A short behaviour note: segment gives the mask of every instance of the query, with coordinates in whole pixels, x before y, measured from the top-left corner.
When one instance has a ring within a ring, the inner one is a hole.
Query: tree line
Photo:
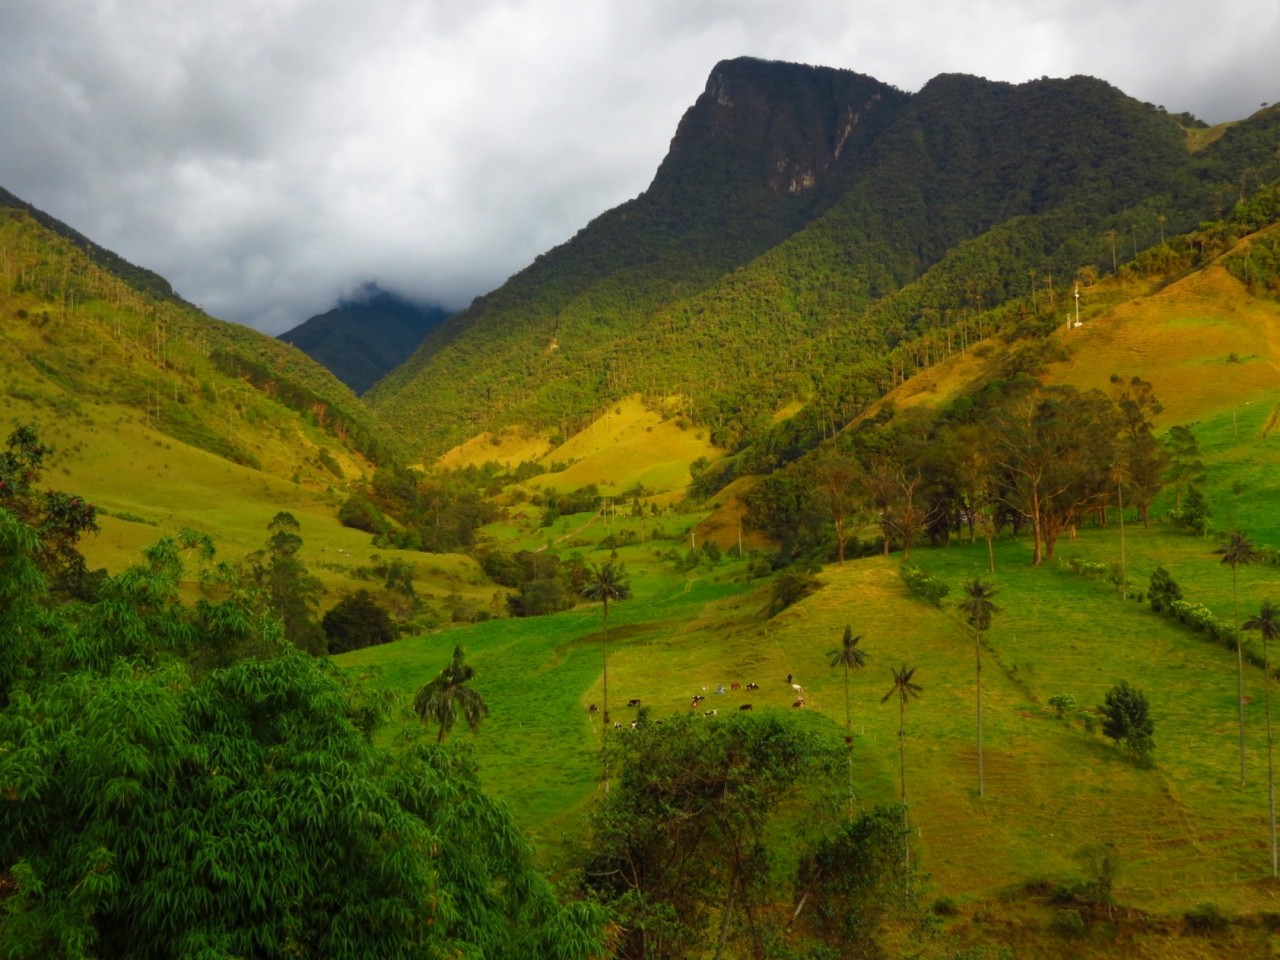
[[[1110,392],[1082,391],[1068,385],[1046,386],[1030,376],[1019,375],[1010,380],[992,382],[937,414],[917,409],[898,412],[891,407],[786,468],[772,473],[744,495],[746,524],[777,539],[787,557],[812,555],[842,563],[850,549],[901,550],[905,562],[917,543],[943,544],[953,537],[992,540],[1004,530],[1031,534],[1034,565],[1052,558],[1058,541],[1087,521],[1106,522],[1106,508],[1117,505],[1135,510],[1146,526],[1153,502],[1167,484],[1189,494],[1203,473],[1194,436],[1187,427],[1174,427],[1163,440],[1155,435],[1153,419],[1162,409],[1149,382],[1112,376]],[[873,544],[857,542],[856,533],[869,523],[880,531]]]

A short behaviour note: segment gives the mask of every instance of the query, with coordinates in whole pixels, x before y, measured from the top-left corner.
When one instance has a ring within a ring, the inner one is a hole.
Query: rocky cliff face
[[[808,208],[841,189],[847,173],[857,168],[861,151],[906,108],[910,96],[884,83],[852,71],[741,58],[720,63],[711,71],[704,91],[680,122],[668,155],[656,174],[651,191],[659,195],[692,177],[720,176],[743,192],[758,186],[781,198],[813,194]]]

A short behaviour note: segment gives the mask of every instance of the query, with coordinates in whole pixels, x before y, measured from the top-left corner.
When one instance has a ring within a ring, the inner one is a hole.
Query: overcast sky
[[[743,55],[853,69],[914,92],[938,72],[965,72],[1005,81],[1089,73],[1134,96],[1214,122],[1241,118],[1280,96],[1280,5],[1274,0],[892,0],[27,0],[0,0],[0,185],[124,256],[167,277],[181,294],[217,316],[278,333],[327,308],[366,281],[450,307],[463,306],[608,209],[646,189],[681,118],[717,61]]]

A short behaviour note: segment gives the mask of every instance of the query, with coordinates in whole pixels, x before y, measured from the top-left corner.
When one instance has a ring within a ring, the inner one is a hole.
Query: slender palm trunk
[[[1246,786],[1246,752],[1243,685],[1243,662],[1242,647],[1239,626],[1236,569],[1232,563],[1233,583],[1233,624],[1235,632],[1237,660],[1237,680],[1240,756],[1240,786]]]
[[[607,634],[608,600],[607,595],[603,600],[603,621],[602,644],[603,676],[603,716],[602,739],[603,752],[604,786],[606,796],[609,792],[609,767],[607,743],[607,738],[611,729],[609,717],[607,662]]]
[[[901,799],[903,807],[904,882],[904,902],[910,898],[910,862],[909,829],[907,810],[907,791],[905,777],[905,699],[901,699],[900,704],[900,720],[899,735]]]
[[[983,721],[981,675],[982,668],[981,655],[981,631],[975,627],[976,696],[977,708],[977,747],[979,794],[980,798],[985,796],[984,789]]]
[[[1262,630],[1264,665],[1264,693],[1268,771],[1269,821],[1271,848],[1272,877],[1280,876],[1280,860],[1278,856],[1275,799],[1275,789],[1273,755],[1273,741],[1270,691],[1272,682],[1272,676],[1270,667],[1267,632]]]
[[[854,814],[855,798],[853,780],[851,719],[848,664],[844,664],[845,703],[846,707],[846,745],[849,793],[849,816],[851,820]]]
[[[1117,483],[1119,514],[1120,546],[1120,567],[1122,599],[1127,601],[1127,580],[1125,576],[1126,565],[1124,515],[1122,485]]]
[[[905,748],[904,744],[905,732],[905,700],[900,705],[900,726],[898,735],[899,739],[900,757],[900,782],[901,800],[905,810],[907,803],[907,790],[905,778]]]

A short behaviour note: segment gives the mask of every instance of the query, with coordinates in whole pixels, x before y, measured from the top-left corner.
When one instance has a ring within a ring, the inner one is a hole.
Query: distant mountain
[[[357,394],[363,394],[376,382],[411,356],[429,332],[449,316],[449,312],[440,307],[419,305],[369,284],[354,298],[341,300],[333,309],[313,317],[279,336],[280,340],[290,343],[326,367]]]
[[[1267,111],[1222,131],[1187,130],[1177,119],[1094,78],[1046,79],[1015,85],[959,75],[941,75],[912,95],[851,71],[740,59],[718,64],[682,121],[649,190],[594,220],[576,235],[432,331],[413,357],[372,389],[365,399],[429,457],[468,436],[518,423],[566,434],[622,395],[683,396],[689,413],[722,445],[738,449],[763,435],[779,408],[821,397],[845,419],[901,378],[906,356],[973,314],[1052,283],[1060,294],[1082,267],[1107,273],[1174,231],[1188,230],[1280,172],[1280,112]]]

